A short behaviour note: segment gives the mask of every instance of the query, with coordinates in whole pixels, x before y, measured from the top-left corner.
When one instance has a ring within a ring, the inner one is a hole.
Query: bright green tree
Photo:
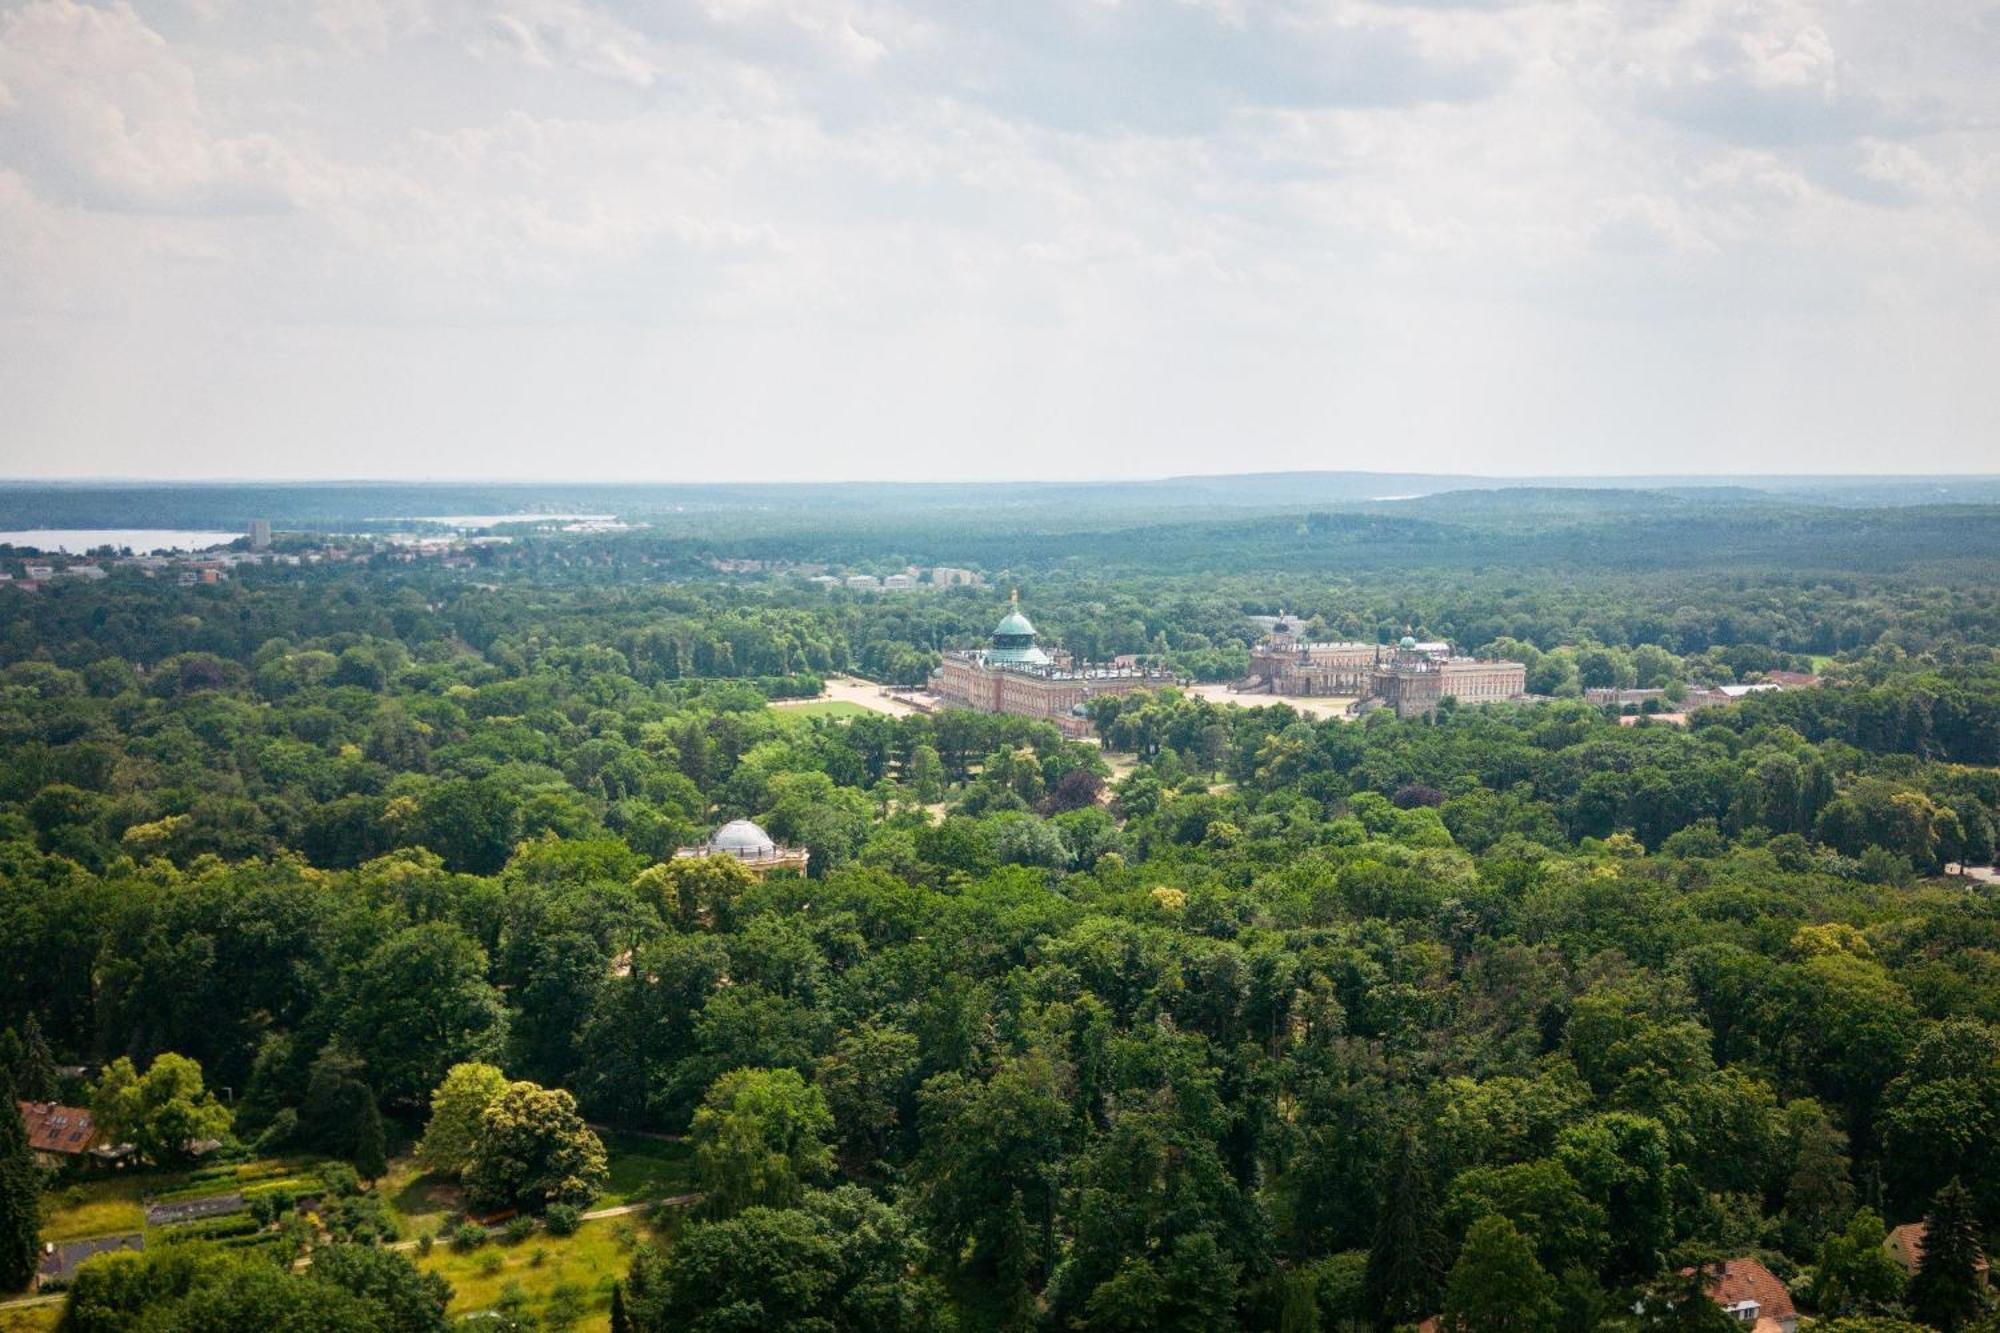
[[[431,1094],[431,1116],[417,1150],[420,1160],[432,1171],[454,1175],[461,1174],[473,1158],[484,1112],[509,1087],[509,1081],[499,1067],[481,1062],[465,1062],[453,1066]]]
[[[692,1130],[698,1178],[706,1194],[704,1209],[711,1216],[728,1217],[751,1205],[787,1206],[796,1203],[806,1185],[830,1173],[833,1157],[826,1140],[835,1128],[823,1094],[792,1069],[739,1068],[716,1079],[694,1116]]]
[[[1490,1214],[1473,1223],[1446,1283],[1443,1324],[1448,1333],[1535,1333],[1552,1325],[1556,1315],[1555,1282],[1539,1264],[1532,1244],[1504,1216]]]
[[[1881,1216],[1866,1208],[1858,1211],[1843,1232],[1829,1236],[1820,1247],[1812,1290],[1813,1304],[1821,1317],[1878,1313],[1896,1304],[1902,1296],[1906,1275],[1900,1263],[1883,1248],[1887,1232]]]
[[[571,1093],[522,1081],[512,1083],[484,1110],[465,1180],[474,1200],[488,1207],[516,1206],[536,1212],[558,1202],[583,1207],[600,1193],[608,1181],[607,1157],[601,1141],[583,1122]]]
[[[105,1069],[92,1094],[92,1109],[99,1132],[108,1143],[132,1143],[143,1158],[158,1163],[185,1160],[196,1141],[219,1138],[230,1131],[232,1114],[205,1089],[200,1065],[192,1059],[170,1052],[160,1055],[141,1076],[130,1059],[122,1056]]]

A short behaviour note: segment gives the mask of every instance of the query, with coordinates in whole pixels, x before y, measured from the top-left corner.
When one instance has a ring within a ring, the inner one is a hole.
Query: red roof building
[[[1762,1262],[1749,1258],[1730,1259],[1709,1272],[1707,1294],[1731,1317],[1751,1327],[1755,1333],[1795,1333],[1800,1318],[1787,1288]]]
[[[1927,1228],[1927,1222],[1918,1221],[1899,1226],[1890,1231],[1883,1246],[1912,1276],[1921,1265]],[[1982,1257],[1978,1263],[1978,1271],[1983,1275],[1987,1270],[1987,1261]]]
[[[95,1137],[93,1116],[88,1110],[46,1102],[20,1101],[18,1105],[26,1126],[31,1150],[40,1153],[67,1156],[81,1155],[89,1149]]]

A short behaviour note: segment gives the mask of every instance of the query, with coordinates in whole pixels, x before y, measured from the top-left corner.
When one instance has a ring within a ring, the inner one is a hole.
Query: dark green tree
[[[1428,1168],[1414,1131],[1405,1130],[1397,1139],[1387,1163],[1380,1191],[1376,1229],[1367,1267],[1367,1297],[1379,1329],[1421,1321],[1437,1311],[1445,1277],[1448,1253]]]
[[[18,1053],[13,1062],[13,1079],[17,1097],[24,1100],[42,1102],[55,1100],[60,1094],[60,1081],[57,1065],[37,1017],[31,1012],[23,1022],[18,1039]]]
[[[1981,1267],[1982,1257],[1975,1206],[1969,1191],[1954,1177],[1937,1192],[1926,1219],[1922,1255],[1917,1270],[1910,1278],[1906,1298],[1910,1311],[1921,1321],[1947,1333],[1954,1333],[1980,1316],[1987,1304]]]
[[[372,1094],[362,1104],[360,1121],[356,1135],[356,1146],[353,1161],[357,1174],[364,1180],[371,1182],[381,1179],[388,1171],[386,1144],[383,1122]]]
[[[24,1288],[35,1273],[39,1240],[40,1174],[34,1162],[25,1125],[10,1081],[0,1070],[0,1292],[14,1292]]]
[[[312,1271],[314,1276],[368,1300],[377,1310],[377,1327],[384,1333],[439,1333],[450,1325],[445,1312],[453,1294],[450,1284],[438,1274],[419,1271],[407,1256],[388,1249],[366,1245],[337,1245],[320,1248],[313,1256]]]
[[[374,1086],[391,1104],[417,1105],[456,1063],[495,1059],[504,1048],[508,1013],[498,991],[487,981],[487,955],[464,931],[445,921],[433,921],[404,930],[384,941],[354,971],[343,1036],[365,1060]]]

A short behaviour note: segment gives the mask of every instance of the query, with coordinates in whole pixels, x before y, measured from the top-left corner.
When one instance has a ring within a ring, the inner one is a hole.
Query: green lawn
[[[509,1286],[519,1286],[529,1313],[545,1317],[551,1298],[562,1284],[575,1288],[584,1314],[577,1328],[597,1330],[607,1328],[610,1284],[625,1277],[636,1244],[653,1237],[641,1218],[636,1216],[588,1222],[568,1239],[540,1233],[518,1244],[491,1242],[471,1252],[459,1253],[440,1243],[429,1256],[413,1257],[421,1269],[442,1274],[455,1290],[448,1312],[455,1318],[497,1306]]]
[[[609,1161],[610,1182],[604,1194],[589,1207],[599,1209],[687,1194],[694,1190],[692,1148],[686,1142],[670,1142],[610,1131],[602,1134]]]
[[[52,1304],[12,1310],[0,1310],[0,1333],[49,1333],[57,1327],[63,1313],[64,1305],[59,1302]]]
[[[792,703],[786,703],[776,709],[782,714],[805,717],[825,717],[848,719],[870,715],[873,710],[846,700],[823,699]]]
[[[141,1230],[145,1224],[141,1195],[177,1180],[176,1176],[123,1174],[58,1187],[43,1197],[42,1241],[57,1242]]]
[[[404,1236],[410,1238],[438,1230],[444,1214],[462,1206],[462,1191],[455,1180],[426,1172],[413,1157],[392,1159],[389,1175],[375,1185],[375,1189],[397,1221]]]

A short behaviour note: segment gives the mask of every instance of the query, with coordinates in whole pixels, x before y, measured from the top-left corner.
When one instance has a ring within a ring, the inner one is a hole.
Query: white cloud
[[[1944,424],[2000,426],[2000,387],[1966,370],[1949,413],[1914,399],[1939,387],[1870,362],[1870,310],[1886,308],[1944,364],[1994,328],[2000,295],[2000,96],[1987,78],[2000,37],[1967,0],[1918,0],[1897,20],[1830,0],[1537,0],[1468,4],[1330,0],[674,0],[0,0],[0,287],[11,295],[0,355],[16,359],[17,439],[136,453],[162,418],[148,404],[63,396],[108,347],[149,359],[150,392],[196,400],[224,367],[241,398],[202,428],[212,448],[247,451],[277,435],[369,468],[531,469],[540,441],[572,433],[649,472],[656,430],[735,442],[677,464],[727,476],[753,448],[791,472],[949,471],[951,457],[996,459],[985,471],[1109,472],[1396,461],[1405,443],[1437,466],[1587,467],[1637,367],[1696,357],[1723,381],[1734,349],[1760,364],[1727,398],[1770,422],[1834,368],[1854,382],[1845,410],[1771,439],[1783,467],[1836,461],[1902,412],[1937,424],[1935,467],[1975,447]],[[1714,438],[1710,409],[1691,400],[1646,423],[1647,438]],[[455,411],[481,424],[481,446],[431,447]],[[1353,459],[1327,452],[1333,437],[1381,445]]]
[[[101,8],[68,0],[35,0],[0,17],[0,77],[13,91],[0,111],[0,152],[54,192],[96,207],[142,211],[250,212],[288,208],[312,188],[311,172],[278,137],[263,133],[219,134],[209,124],[197,94],[194,71],[128,6],[121,3]]]

